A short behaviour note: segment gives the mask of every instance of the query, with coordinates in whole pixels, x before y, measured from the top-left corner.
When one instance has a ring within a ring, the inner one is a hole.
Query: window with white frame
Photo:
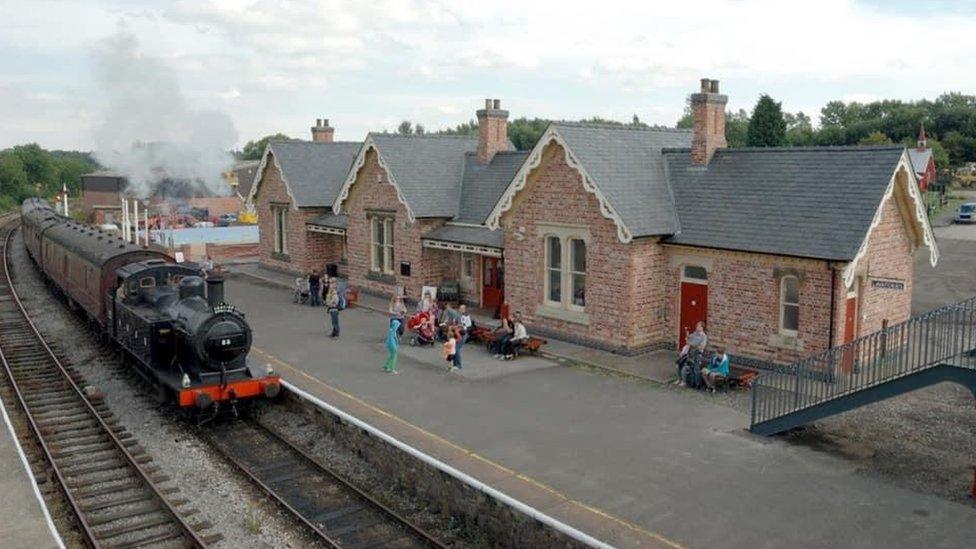
[[[274,252],[281,254],[287,254],[287,206],[272,206],[273,222],[274,226],[273,245]]]
[[[371,270],[384,273],[393,273],[394,255],[393,230],[394,224],[394,218],[386,216],[373,216],[371,219],[371,236],[372,240],[371,253]]]
[[[795,276],[789,275],[781,277],[780,282],[779,330],[781,334],[794,336],[798,335],[799,321],[799,279]]]
[[[546,274],[544,282],[545,301],[548,306],[581,311],[585,309],[586,300],[585,296],[586,280],[586,243],[583,239],[570,236],[559,237],[550,235],[545,238],[545,256]]]

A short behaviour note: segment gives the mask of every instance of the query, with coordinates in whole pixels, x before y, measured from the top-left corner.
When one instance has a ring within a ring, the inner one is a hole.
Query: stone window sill
[[[799,352],[803,352],[804,346],[803,341],[796,336],[784,334],[773,334],[769,340],[769,345],[776,348]]]
[[[591,322],[588,314],[584,312],[565,309],[544,305],[539,305],[536,310],[537,315],[542,317],[588,326]]]
[[[374,271],[369,271],[366,275],[366,279],[369,280],[379,282],[383,284],[392,285],[396,285],[396,277],[391,274],[382,273]]]
[[[279,252],[271,252],[271,258],[277,260],[286,262],[290,262],[290,255]]]

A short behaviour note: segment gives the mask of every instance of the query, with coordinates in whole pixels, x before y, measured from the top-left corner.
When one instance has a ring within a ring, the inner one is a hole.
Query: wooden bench
[[[523,350],[528,352],[533,355],[537,355],[542,346],[548,343],[545,339],[530,336],[528,340],[520,346],[516,348],[516,356]]]
[[[754,380],[758,377],[758,373],[750,370],[745,370],[734,368],[730,370],[730,376],[716,379],[716,390],[727,390],[735,388],[750,388]]]

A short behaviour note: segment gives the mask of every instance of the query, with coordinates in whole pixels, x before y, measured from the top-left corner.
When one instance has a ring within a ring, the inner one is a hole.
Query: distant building
[[[81,176],[81,188],[80,207],[87,221],[97,224],[121,222],[121,193],[126,188],[128,183],[124,175],[106,170],[102,170]]]
[[[907,150],[916,176],[919,188],[924,192],[928,190],[929,186],[936,182],[936,169],[932,149],[927,146],[927,138],[923,125],[918,136],[916,148]]]

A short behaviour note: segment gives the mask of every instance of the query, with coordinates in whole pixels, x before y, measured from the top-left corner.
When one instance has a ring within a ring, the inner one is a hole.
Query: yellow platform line
[[[495,462],[469,449],[459,445],[372,404],[351,393],[335,387],[276,357],[256,345],[252,345],[251,350],[277,366],[337,393],[377,413],[418,431],[431,438],[441,443],[507,472],[520,479],[531,483],[554,494],[570,503],[580,506],[610,521],[623,526],[631,530],[648,536],[676,549],[684,549],[684,546],[656,532],[650,531],[638,525],[609,513],[603,510],[573,499],[559,491],[541,482]]]

